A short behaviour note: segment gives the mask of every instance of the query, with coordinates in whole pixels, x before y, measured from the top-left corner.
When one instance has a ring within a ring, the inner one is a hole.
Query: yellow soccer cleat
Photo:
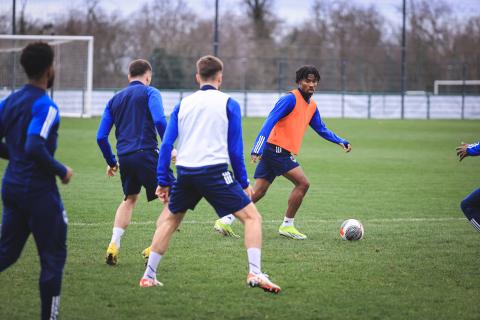
[[[151,247],[150,246],[146,248],[141,252],[141,254],[144,260],[145,267],[147,266],[149,257],[151,251]]]
[[[262,289],[267,292],[275,293],[276,294],[280,293],[281,289],[279,286],[272,282],[266,274],[255,274],[251,272],[247,275],[247,284],[251,287],[258,287]]]
[[[278,231],[279,234],[288,238],[299,240],[303,240],[307,239],[307,236],[306,235],[301,233],[293,226],[280,226],[279,230]]]
[[[159,282],[157,279],[143,278],[142,278],[139,283],[139,286],[143,288],[151,287],[162,286],[163,286],[163,283]]]
[[[216,231],[225,236],[240,238],[240,236],[235,233],[231,227],[231,225],[226,224],[222,223],[220,219],[219,219],[215,221],[214,227],[215,231]]]
[[[109,265],[117,265],[118,262],[119,250],[114,243],[110,243],[110,244],[107,249],[106,256],[106,263]]]

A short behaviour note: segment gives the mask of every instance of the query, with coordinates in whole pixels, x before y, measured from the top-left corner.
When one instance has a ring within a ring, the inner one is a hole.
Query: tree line
[[[222,12],[219,21],[220,46],[218,55],[225,61],[224,88],[232,90],[286,90],[294,85],[294,70],[304,64],[314,64],[319,68],[322,78],[320,90],[354,92],[399,92],[401,85],[400,76],[401,26],[385,18],[374,5],[366,7],[344,0],[336,1],[314,0],[309,15],[301,24],[289,25],[275,13],[275,0],[238,0],[239,4]],[[213,14],[207,14],[208,18],[192,9],[185,0],[147,0],[138,10],[126,16],[117,11],[109,12],[102,8],[100,0],[87,0],[79,7],[58,14],[47,20],[35,19],[25,14],[29,0],[21,0],[16,30],[19,34],[91,35],[95,36],[94,59],[94,88],[116,88],[125,86],[127,63],[136,57],[151,60],[154,70],[153,85],[162,89],[194,89],[194,63],[198,57],[213,52]],[[459,17],[454,9],[445,1],[407,0],[407,62],[407,90],[433,91],[433,80],[446,79],[480,79],[480,14],[466,18]],[[10,33],[9,20],[12,12],[5,8],[0,13],[0,33]],[[401,21],[401,7],[397,12]],[[227,1],[220,1],[221,5],[227,5]]]

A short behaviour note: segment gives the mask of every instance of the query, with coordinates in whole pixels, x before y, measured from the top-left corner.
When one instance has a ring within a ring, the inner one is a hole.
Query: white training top
[[[200,90],[190,95],[181,100],[178,116],[178,132],[177,155],[176,165],[187,167],[200,167],[224,163],[229,164],[230,160],[228,150],[228,129],[227,102],[230,97],[226,94],[217,90]]]

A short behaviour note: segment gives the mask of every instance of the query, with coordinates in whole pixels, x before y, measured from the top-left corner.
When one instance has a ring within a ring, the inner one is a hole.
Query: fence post
[[[368,97],[368,119],[371,119],[371,95],[369,92]]]
[[[466,86],[465,88],[466,74],[466,63],[464,62],[462,66],[462,95],[461,114],[461,119],[463,120],[465,116],[465,92]]]
[[[427,112],[426,117],[428,121],[430,118],[430,93],[427,92],[426,94],[427,104]]]
[[[346,87],[345,89],[346,73],[346,60],[342,60],[341,63],[341,88],[342,92],[341,97],[341,117],[344,118],[345,116],[345,93]]]
[[[247,115],[248,106],[247,108],[248,98],[248,94],[247,90],[244,90],[244,117],[247,117],[248,113]]]

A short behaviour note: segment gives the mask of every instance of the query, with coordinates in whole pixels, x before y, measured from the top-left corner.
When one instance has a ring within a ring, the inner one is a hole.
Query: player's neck
[[[313,94],[312,94],[302,91],[300,87],[298,89],[302,96],[306,102],[310,102],[309,101]]]
[[[201,88],[207,85],[211,86],[218,90],[219,88],[219,84],[215,82],[201,82],[199,83],[200,87]]]
[[[48,80],[41,78],[43,79],[37,79],[39,80],[33,79],[29,79],[29,81],[28,83],[33,86],[43,90],[47,90],[48,86]]]
[[[131,83],[135,81],[140,82],[145,85],[147,86],[148,84],[147,85],[147,80],[143,78],[139,77],[137,78],[130,78],[129,81],[130,79],[129,83]]]

